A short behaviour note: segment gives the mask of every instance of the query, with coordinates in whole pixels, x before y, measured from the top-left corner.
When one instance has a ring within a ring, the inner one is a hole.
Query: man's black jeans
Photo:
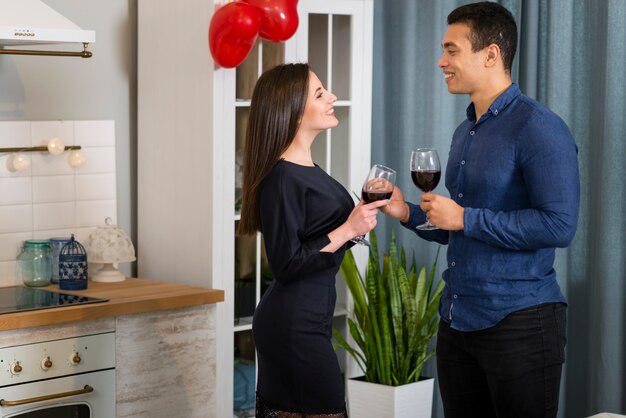
[[[440,321],[437,343],[437,358],[438,380],[446,418],[553,418],[557,416],[561,372],[566,341],[566,305],[562,303],[548,303],[521,310],[510,314],[494,327],[475,332],[463,332],[452,329],[446,322]]]

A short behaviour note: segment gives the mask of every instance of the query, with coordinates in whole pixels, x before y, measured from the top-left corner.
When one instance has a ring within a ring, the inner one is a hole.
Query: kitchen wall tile
[[[117,209],[116,200],[104,200],[100,201],[80,201],[76,202],[76,227],[99,226],[105,225],[105,219],[108,217],[112,219],[114,224],[117,222]]]
[[[16,270],[16,261],[0,261],[0,287],[4,287],[13,286],[21,284],[21,283],[17,277]]]
[[[46,152],[33,152],[31,159],[32,163],[31,165],[32,175],[35,176],[60,175],[66,174],[64,175],[74,174],[74,169],[70,167],[67,161],[67,152],[65,152],[60,155],[53,155]]]
[[[116,162],[115,147],[84,147],[81,151],[86,158],[86,162],[83,166],[76,169],[76,174],[109,173],[115,173],[116,167]]]
[[[32,146],[45,146],[51,138],[56,137],[60,138],[65,145],[74,145],[74,121],[38,121],[36,122],[31,122],[31,142]]]
[[[76,241],[80,242],[83,246],[87,247],[87,242],[89,237],[96,227],[73,227],[71,228],[67,228],[47,230],[42,230],[34,232],[34,239],[48,239],[58,237],[65,237],[70,238],[72,234],[73,234]],[[0,240],[2,235],[0,233]]]
[[[115,125],[113,120],[95,120],[93,121],[75,121],[75,144],[85,147],[102,146],[115,146]]]
[[[112,173],[108,174],[81,174],[76,176],[76,201],[93,200],[107,200],[116,198],[116,183],[115,174]]]
[[[0,143],[2,147],[28,147],[31,145],[30,134],[30,123],[22,121],[2,121],[0,124]]]
[[[0,178],[0,205],[27,204],[31,203],[32,199],[32,192],[31,177],[16,177],[12,178]]]
[[[59,176],[40,176],[32,178],[32,189],[33,187],[32,199],[33,203],[44,203],[63,202],[74,201],[75,197],[75,177],[71,175],[61,175]]]
[[[0,233],[27,232],[33,230],[33,207],[30,205],[20,205],[0,206]]]
[[[78,241],[86,247],[87,247],[87,245],[88,239],[91,234],[91,233],[95,231],[96,227],[82,227],[78,228],[75,228],[74,233],[75,235],[75,239]]]
[[[27,240],[33,239],[33,232],[28,232],[26,233],[12,233],[0,234],[0,261],[14,261],[20,252],[24,241]]]
[[[36,204],[33,205],[33,226],[35,230],[40,230],[66,228],[73,227],[75,223],[75,202],[65,202],[63,203],[58,203]]]
[[[69,238],[76,228],[61,228],[59,229],[53,229],[39,230],[34,232],[34,239],[39,239],[43,240],[52,238],[57,237],[65,237]]]

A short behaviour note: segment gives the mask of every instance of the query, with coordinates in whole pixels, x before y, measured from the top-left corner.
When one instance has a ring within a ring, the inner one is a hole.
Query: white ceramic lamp
[[[93,282],[119,282],[125,280],[126,276],[113,266],[113,263],[120,263],[131,262],[136,260],[134,247],[130,239],[125,232],[113,225],[111,219],[107,218],[104,226],[97,227],[95,231],[90,235],[87,241],[87,250],[89,262],[102,264],[104,266],[94,273],[91,278]]]

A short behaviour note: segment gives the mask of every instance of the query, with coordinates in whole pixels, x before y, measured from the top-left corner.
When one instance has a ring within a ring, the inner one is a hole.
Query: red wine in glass
[[[392,195],[393,191],[383,192],[378,192],[362,190],[362,194],[361,196],[363,200],[367,203],[372,203],[372,202],[381,200],[390,199]]]
[[[396,179],[396,172],[392,169],[375,163],[371,168],[363,184],[361,195],[362,200],[367,204],[379,200],[390,199],[392,195]],[[369,242],[365,239],[365,235],[361,235],[351,239],[352,242],[369,245]]]
[[[424,192],[429,192],[436,188],[440,180],[441,172],[439,169],[438,171],[432,170],[416,170],[411,172],[411,177],[415,185]]]
[[[436,150],[429,148],[419,148],[412,151],[410,163],[411,178],[416,186],[425,193],[430,192],[436,188],[440,180],[441,172],[439,158]],[[438,228],[433,225],[428,221],[416,227],[420,230],[431,230]]]

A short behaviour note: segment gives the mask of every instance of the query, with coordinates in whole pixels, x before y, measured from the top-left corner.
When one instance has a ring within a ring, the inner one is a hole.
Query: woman
[[[267,255],[274,279],[256,309],[253,321],[253,336],[258,356],[257,417],[346,417],[343,379],[331,341],[332,320],[335,302],[335,277],[350,239],[368,232],[376,225],[377,208],[388,203],[384,201],[355,205],[347,191],[312,161],[311,144],[320,132],[339,125],[333,107],[337,97],[325,90],[307,64],[285,64],[267,71],[258,80],[253,93],[244,152],[243,200],[238,235],[252,235],[259,229],[263,234]]]

